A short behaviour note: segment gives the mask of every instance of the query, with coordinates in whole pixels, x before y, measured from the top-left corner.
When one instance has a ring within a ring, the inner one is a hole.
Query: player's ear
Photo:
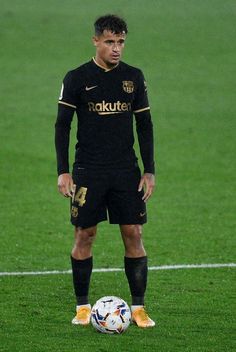
[[[98,44],[99,39],[98,38],[97,36],[93,36],[92,39],[94,46],[97,46]]]

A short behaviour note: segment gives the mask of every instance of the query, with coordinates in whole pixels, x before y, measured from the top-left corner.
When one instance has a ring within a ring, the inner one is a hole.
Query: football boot
[[[155,322],[149,317],[143,306],[139,306],[141,307],[133,308],[132,311],[132,320],[138,327],[143,328],[153,327],[155,326]]]
[[[90,323],[91,311],[91,305],[89,304],[87,305],[81,305],[76,307],[76,315],[73,319],[72,322],[72,324],[79,325],[87,325]]]

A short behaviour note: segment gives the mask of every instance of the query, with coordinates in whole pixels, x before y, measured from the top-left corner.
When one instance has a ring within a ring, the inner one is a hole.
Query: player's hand
[[[66,197],[73,197],[75,190],[75,186],[72,178],[70,174],[69,173],[66,173],[59,175],[58,180],[58,189],[60,193]]]
[[[143,201],[144,199],[144,202],[148,202],[147,201],[151,196],[153,192],[155,185],[155,178],[154,174],[148,173],[144,173],[142,177],[141,178],[138,189],[139,193],[144,187],[144,195],[142,198]]]

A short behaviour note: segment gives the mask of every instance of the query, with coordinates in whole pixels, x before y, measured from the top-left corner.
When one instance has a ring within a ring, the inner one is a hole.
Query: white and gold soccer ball
[[[114,296],[106,296],[101,298],[96,302],[92,308],[91,317],[91,322],[95,329],[102,333],[111,334],[120,334],[124,332],[129,327],[131,320],[131,312],[129,307],[127,303],[122,299],[118,297]]]

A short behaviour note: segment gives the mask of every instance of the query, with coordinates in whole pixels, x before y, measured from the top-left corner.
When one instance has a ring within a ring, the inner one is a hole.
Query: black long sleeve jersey
[[[137,161],[134,150],[133,115],[135,116],[137,132],[140,150],[145,172],[154,173],[153,130],[144,76],[140,70],[121,62],[111,70],[107,70],[96,63],[95,58],[91,61],[67,73],[63,81],[59,102],[57,120],[55,126],[56,131],[55,139],[58,175],[69,172],[69,165],[68,156],[70,129],[75,110],[78,120],[77,140],[75,158],[75,163],[81,167],[98,167],[121,168],[132,167]]]

